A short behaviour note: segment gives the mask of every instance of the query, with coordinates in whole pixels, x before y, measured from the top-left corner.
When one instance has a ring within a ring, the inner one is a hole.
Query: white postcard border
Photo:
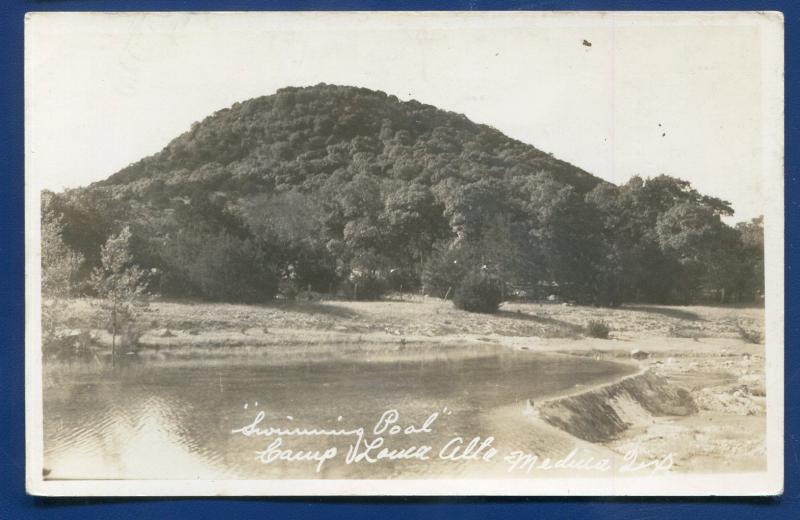
[[[783,148],[784,144],[783,19],[781,13],[727,13],[720,19],[720,13],[415,13],[416,17],[467,16],[475,23],[510,15],[519,20],[561,20],[572,15],[574,23],[589,23],[597,17],[611,16],[619,23],[648,23],[641,20],[650,17],[652,23],[678,23],[683,24],[756,23],[761,27],[763,96],[762,100],[764,160],[762,172],[765,191],[766,376],[767,394],[767,471],[756,473],[622,477],[610,475],[594,478],[542,478],[498,480],[442,479],[408,480],[86,480],[65,481],[44,480],[41,472],[43,461],[43,425],[41,331],[40,197],[41,187],[35,178],[25,175],[26,334],[25,367],[26,389],[26,487],[29,494],[48,496],[306,496],[314,495],[333,496],[487,496],[492,495],[539,496],[756,496],[781,494],[783,490],[784,458],[784,225]],[[26,16],[25,62],[26,72],[35,56],[31,56],[31,22],[50,16],[103,16],[97,13],[36,13]],[[30,153],[28,133],[30,129],[26,123],[26,172],[36,171],[36,157]],[[332,13],[277,13],[273,16],[315,19]],[[374,14],[385,24],[394,16],[409,16],[409,12]],[[193,13],[197,15],[249,17],[255,13]],[[26,118],[35,99],[25,97]],[[180,16],[187,13],[159,13],[158,16]],[[31,88],[26,77],[26,92]]]

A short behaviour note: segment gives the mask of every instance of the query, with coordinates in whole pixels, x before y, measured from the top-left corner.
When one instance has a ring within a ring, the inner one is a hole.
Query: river
[[[384,447],[400,449],[413,445],[431,445],[433,457],[452,438],[494,437],[493,445],[503,452],[514,449],[555,454],[572,449],[563,437],[533,426],[524,413],[529,401],[612,380],[633,371],[629,365],[581,357],[512,351],[501,347],[450,348],[445,356],[419,356],[419,349],[376,360],[352,355],[340,358],[276,364],[264,356],[174,362],[136,359],[113,369],[90,364],[50,364],[44,368],[44,465],[49,479],[294,479],[317,478],[431,478],[487,475],[487,465],[478,461],[380,460],[374,463],[347,464],[343,461],[354,437],[282,436],[282,449],[322,450],[336,446],[337,456],[318,467],[315,461],[265,461],[257,455],[276,439],[231,432],[252,423],[259,412],[263,412],[263,424],[288,428],[350,429],[363,427],[371,439],[375,424],[386,410],[397,410],[399,426],[421,425],[434,413],[439,414],[427,432],[386,436]]]

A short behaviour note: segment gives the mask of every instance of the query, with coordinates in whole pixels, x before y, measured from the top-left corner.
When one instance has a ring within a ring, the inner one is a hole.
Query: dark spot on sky
[[[582,41],[582,45],[587,47],[591,47],[592,45],[592,43],[585,39]]]
[[[667,134],[664,133],[662,133],[662,137],[663,137]]]

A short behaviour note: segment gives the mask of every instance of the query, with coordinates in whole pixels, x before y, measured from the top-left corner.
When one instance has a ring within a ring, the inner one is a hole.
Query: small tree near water
[[[124,331],[128,331],[136,315],[146,304],[144,299],[147,293],[147,273],[133,262],[131,250],[131,230],[126,226],[120,233],[109,238],[101,250],[101,265],[93,271],[91,279],[92,285],[100,299],[101,314],[112,336],[112,364],[117,357],[117,337]]]

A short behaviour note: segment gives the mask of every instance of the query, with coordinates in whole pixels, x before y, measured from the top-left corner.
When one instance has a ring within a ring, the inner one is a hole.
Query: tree
[[[272,300],[277,290],[277,279],[270,260],[264,250],[251,240],[238,238],[227,233],[222,232],[196,245],[194,258],[187,260],[185,270],[190,282],[199,292],[204,299],[212,301],[259,303]]]
[[[93,268],[100,265],[100,249],[116,224],[124,220],[131,220],[135,213],[127,202],[114,201],[110,190],[99,188],[94,190],[85,190],[75,189],[56,194],[43,192],[43,207],[57,215],[60,222],[61,236],[65,245],[80,254],[84,261],[78,274],[85,279],[89,276]]]
[[[512,213],[512,209],[509,204],[510,196],[508,186],[502,182],[492,178],[488,178],[464,185],[450,193],[445,202],[445,215],[449,220],[453,232],[457,235],[459,240],[468,243],[476,243],[481,240],[488,225],[494,222],[498,216]]]
[[[258,243],[271,251],[277,272],[281,274],[283,292],[293,294],[309,288],[315,291],[322,292],[330,290],[335,280],[336,260],[327,249],[323,226],[324,216],[322,206],[318,201],[297,191],[289,191],[274,195],[263,194],[247,199],[241,211],[244,219]]]
[[[756,300],[764,295],[764,281],[765,277],[764,266],[764,236],[763,215],[746,222],[740,222],[736,226],[741,246],[742,271],[740,275],[738,286],[741,296],[750,300]]]
[[[423,290],[426,295],[442,298],[452,298],[454,290],[458,288],[464,278],[475,266],[470,254],[461,247],[449,248],[443,244],[434,250],[425,263],[421,277]]]
[[[544,281],[557,283],[562,297],[575,300],[581,303],[598,303],[599,283],[607,284],[603,278],[606,274],[601,272],[605,259],[602,238],[602,222],[598,213],[570,185],[563,185],[545,174],[532,178],[527,188],[527,212],[529,216],[531,239],[536,243],[544,270]]]
[[[437,202],[429,188],[420,184],[412,183],[391,191],[386,197],[385,206],[380,218],[387,236],[387,245],[392,249],[391,255],[403,265],[409,267],[422,261],[431,251],[435,242],[447,236],[449,230],[443,214],[443,206]]]
[[[49,205],[49,199],[44,199],[41,226],[41,261],[42,313],[42,338],[43,346],[54,344],[58,339],[58,330],[62,321],[63,298],[73,295],[76,291],[77,283],[77,275],[83,262],[83,257],[65,244],[62,237],[63,229],[63,224],[61,219]]]
[[[737,255],[730,252],[722,257],[708,256],[712,242],[717,251],[731,247],[731,234],[719,217],[733,214],[730,204],[723,200],[702,195],[687,181],[664,175],[648,179],[635,176],[619,188],[599,185],[587,195],[587,200],[597,208],[602,216],[604,244],[612,247],[612,262],[619,270],[620,289],[625,300],[664,303],[672,301],[687,302],[714,287],[721,293],[729,292],[721,287],[724,277],[733,278],[733,261]],[[710,225],[714,219],[717,223],[708,229],[706,250],[701,260],[689,251],[695,244],[692,237],[702,232],[700,220]],[[681,228],[680,219],[682,214],[687,218],[694,216],[694,224],[687,223]],[[701,283],[705,284],[701,292],[695,291]],[[670,236],[672,231],[681,236]],[[711,265],[707,261],[714,262],[714,270]]]
[[[674,206],[660,216],[656,225],[656,234],[662,250],[675,258],[682,268],[675,285],[680,300],[689,303],[704,295],[711,293],[718,294],[719,300],[725,302],[730,289],[735,285],[739,259],[737,254],[738,234],[720,220],[720,216],[710,207],[693,202],[683,202]]]
[[[359,174],[340,187],[329,181],[324,192],[328,196],[323,199],[325,230],[329,239],[326,244],[327,251],[337,259],[337,273],[341,279],[349,279],[357,286],[367,284],[379,288],[392,266],[391,260],[387,254],[386,235],[380,216],[383,210],[383,201],[379,183],[366,174]]]
[[[601,184],[585,195],[585,203],[591,207],[591,212],[595,214],[600,224],[596,228],[602,239],[600,246],[602,250],[598,259],[595,289],[596,296],[595,303],[600,305],[616,307],[622,304],[626,288],[633,285],[636,273],[639,268],[635,245],[630,236],[624,232],[625,223],[620,210],[620,189],[610,184]]]
[[[350,280],[353,295],[374,296],[387,285],[403,290],[418,286],[421,277],[426,291],[450,296],[467,272],[480,270],[503,282],[500,286],[528,292],[559,291],[566,298],[598,305],[619,305],[622,301],[683,302],[715,292],[718,298],[757,297],[763,290],[763,228],[752,222],[735,229],[717,222],[706,233],[694,224],[732,215],[728,202],[701,194],[686,181],[663,174],[652,178],[634,177],[620,187],[607,183],[534,147],[506,137],[495,129],[414,101],[400,102],[396,97],[359,88],[320,85],[306,88],[289,88],[218,111],[169,143],[161,152],[130,165],[102,182],[53,196],[53,207],[61,219],[63,244],[83,255],[77,278],[86,281],[94,267],[101,267],[100,251],[109,236],[128,224],[132,233],[132,264],[159,270],[158,290],[168,296],[234,301],[259,301],[273,297],[276,276],[282,277],[278,288],[288,295],[307,288],[332,292],[337,284]],[[67,287],[54,279],[72,268],[55,264],[42,281],[49,287]],[[75,263],[62,253],[53,255],[60,262]]]
[[[102,315],[112,336],[112,364],[115,360],[117,355],[117,337],[123,331],[128,332],[139,309],[145,304],[144,299],[147,293],[147,273],[134,263],[130,245],[132,236],[130,228],[126,226],[119,234],[111,236],[101,249],[101,266],[94,269],[91,278],[92,286],[101,300],[100,306]]]
[[[509,184],[494,178],[487,178],[454,189],[444,195],[445,203],[445,216],[449,218],[450,227],[455,237],[453,246],[465,253],[472,267],[486,270],[504,282],[518,283],[529,280],[534,269],[535,255],[531,250],[530,223],[525,219],[526,215],[517,199],[512,196],[513,192]]]
[[[41,242],[42,288],[43,295],[54,297],[62,297],[71,295],[75,292],[78,272],[83,261],[83,256],[66,245],[63,240],[63,224],[61,219],[52,209],[45,207],[42,215]]]

